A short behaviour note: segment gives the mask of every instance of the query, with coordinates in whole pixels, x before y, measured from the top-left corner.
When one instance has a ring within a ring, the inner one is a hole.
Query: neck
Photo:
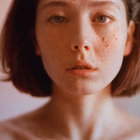
[[[110,88],[108,87],[103,91],[99,93],[90,95],[70,96],[72,95],[62,94],[58,93],[58,89],[56,94],[56,92],[53,92],[53,95],[48,107],[52,113],[49,113],[49,115],[52,121],[52,123],[54,123],[57,130],[61,130],[57,128],[60,126],[63,128],[63,133],[68,136],[68,135],[73,137],[78,136],[77,139],[80,139],[80,135],[83,139],[83,137],[88,137],[82,135],[90,135],[90,132],[92,135],[94,130],[94,133],[97,128],[103,126],[103,123],[101,122],[108,122],[105,120],[110,120],[111,113],[112,113],[114,108],[113,105],[110,94]],[[58,127],[56,126],[57,124],[58,126]],[[66,133],[67,131],[67,135]]]

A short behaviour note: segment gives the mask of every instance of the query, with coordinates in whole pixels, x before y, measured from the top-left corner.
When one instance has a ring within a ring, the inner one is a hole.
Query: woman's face
[[[106,87],[110,87],[112,81],[118,73],[122,64],[123,58],[126,55],[128,55],[130,48],[129,41],[127,41],[128,29],[131,35],[131,31],[127,25],[126,15],[126,11],[124,3],[120,0],[54,0],[40,0],[37,8],[36,25],[35,29],[36,31],[36,38],[37,42],[36,47],[36,53],[41,56],[44,67],[49,77],[52,79],[54,87],[71,94],[89,94],[94,93],[98,91],[103,91]]]

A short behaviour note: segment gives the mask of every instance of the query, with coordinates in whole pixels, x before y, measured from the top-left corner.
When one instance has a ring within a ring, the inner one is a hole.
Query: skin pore
[[[52,97],[49,103],[38,110],[11,121],[10,124],[19,126],[19,131],[24,129],[27,133],[25,135],[31,135],[39,138],[46,139],[53,138],[51,139],[63,140],[67,139],[74,140],[120,140],[126,138],[126,139],[137,135],[138,127],[137,128],[138,123],[135,119],[117,110],[113,104],[111,94],[111,83],[118,73],[121,67],[123,59],[131,53],[133,41],[133,36],[135,27],[133,22],[127,23],[126,10],[124,3],[120,0],[44,0],[40,0],[37,8],[35,32],[36,36],[36,54],[40,56],[47,74],[52,80],[53,85]],[[71,73],[70,69],[78,65],[87,63],[91,65],[94,70],[93,72],[80,72],[84,70],[79,70],[80,74]]]

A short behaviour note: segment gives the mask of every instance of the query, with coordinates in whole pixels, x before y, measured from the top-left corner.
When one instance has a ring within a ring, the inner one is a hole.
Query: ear
[[[124,56],[128,56],[131,52],[133,48],[134,39],[135,25],[134,21],[131,20],[129,24],[127,30],[128,28],[127,33],[127,39],[124,52]]]

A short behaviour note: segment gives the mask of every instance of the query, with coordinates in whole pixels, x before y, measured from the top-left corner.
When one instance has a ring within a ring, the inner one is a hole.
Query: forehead
[[[84,5],[85,6],[98,6],[103,5],[101,6],[107,5],[119,7],[117,8],[120,9],[123,7],[124,7],[124,3],[123,0],[40,0],[41,5],[45,5],[45,7],[56,6],[64,6],[66,7],[74,5],[79,6],[83,7],[82,6]]]
[[[70,2],[74,3],[81,2],[79,3],[83,2],[87,2],[85,3],[90,2],[115,2],[113,3],[123,2],[125,0],[38,0],[41,2],[50,2],[54,1],[61,2],[61,1],[66,2]]]

